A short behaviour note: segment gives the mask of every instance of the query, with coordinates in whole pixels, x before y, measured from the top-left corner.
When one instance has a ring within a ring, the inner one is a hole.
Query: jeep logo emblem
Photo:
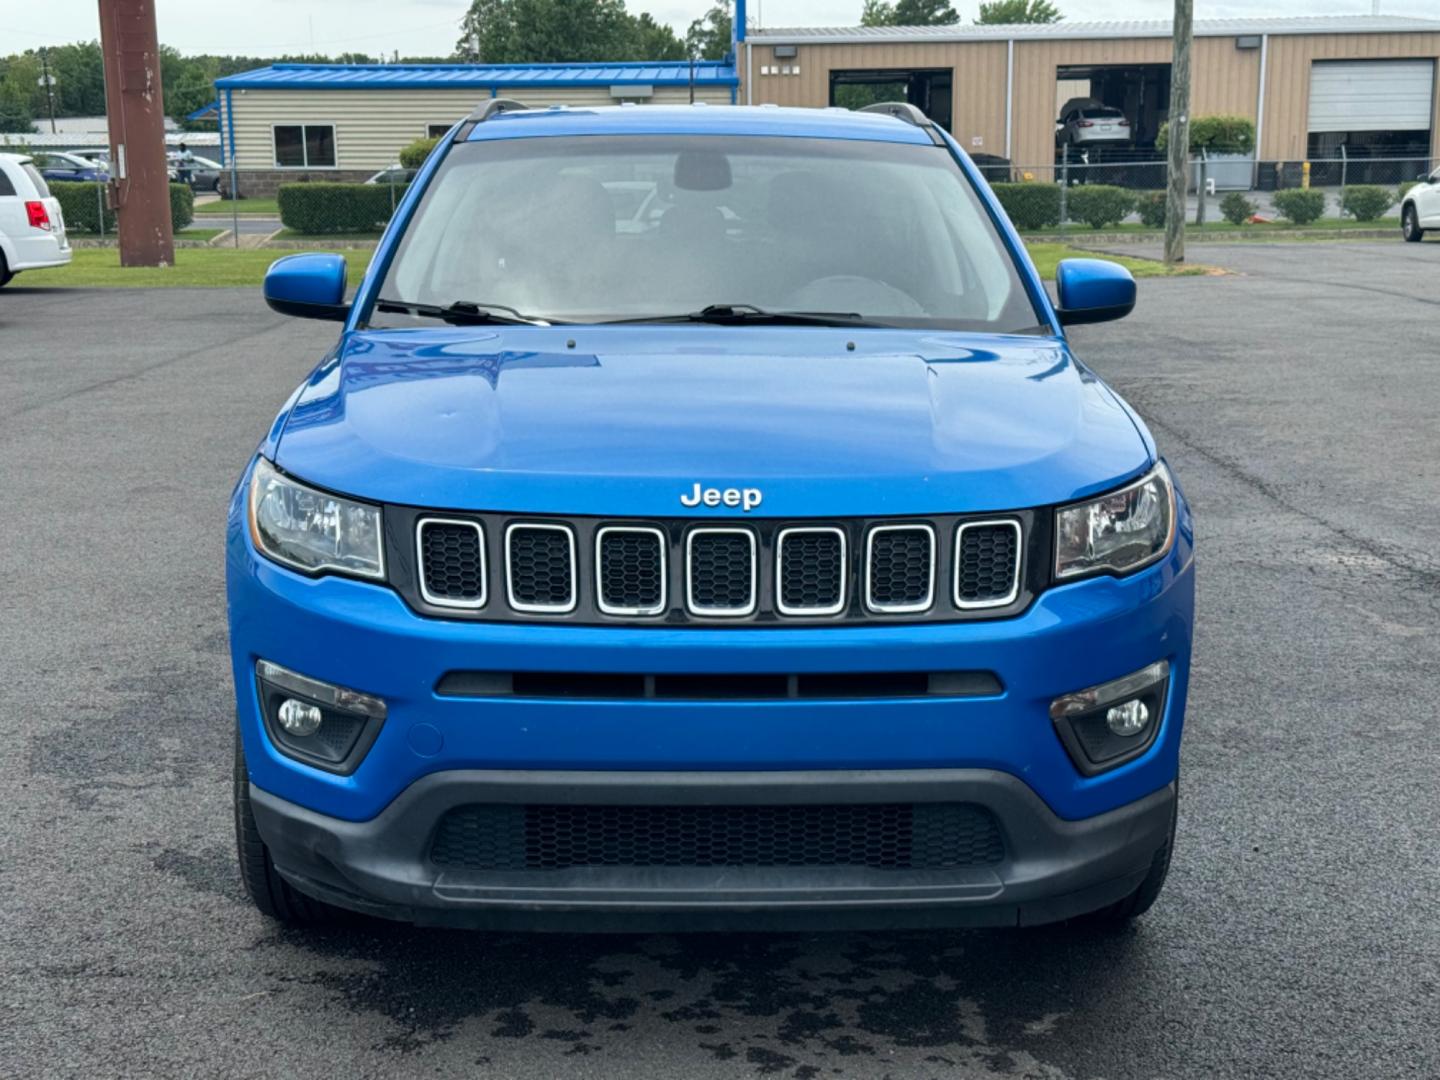
[[[763,496],[759,488],[704,488],[697,482],[690,493],[680,495],[680,501],[684,506],[692,508],[702,505],[709,507],[723,506],[730,507],[739,507],[747,513],[761,504]]]

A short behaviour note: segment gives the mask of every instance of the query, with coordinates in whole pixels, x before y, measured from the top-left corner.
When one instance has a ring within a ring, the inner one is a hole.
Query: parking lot
[[[1145,415],[1192,501],[1198,522],[1200,597],[1177,855],[1158,907],[1119,937],[1070,931],[663,937],[472,935],[377,925],[313,934],[279,930],[250,907],[234,870],[230,794],[232,720],[222,573],[224,508],[236,475],[290,389],[328,346],[334,327],[271,314],[255,290],[43,290],[16,282],[0,295],[0,776],[5,816],[0,842],[0,1074],[12,1076],[279,1076],[722,1077],[1424,1077],[1440,1069],[1440,768],[1440,551],[1435,544],[1440,486],[1440,242],[1197,246],[1191,254],[1232,274],[1144,281],[1131,319],[1074,332],[1079,352]]]

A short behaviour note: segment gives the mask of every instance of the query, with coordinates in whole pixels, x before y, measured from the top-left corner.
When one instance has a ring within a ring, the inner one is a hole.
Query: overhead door
[[[1312,64],[1310,89],[1308,130],[1312,132],[1428,131],[1431,125],[1432,101],[1435,74],[1433,60],[1383,60],[1379,61],[1317,61]]]

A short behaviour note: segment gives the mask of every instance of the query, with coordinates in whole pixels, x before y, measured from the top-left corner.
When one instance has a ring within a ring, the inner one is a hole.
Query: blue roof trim
[[[220,89],[454,89],[586,87],[621,85],[687,86],[692,74],[687,62],[626,62],[607,64],[417,64],[359,65],[284,63],[224,77],[214,83]],[[738,86],[735,64],[704,60],[694,65],[694,83],[706,86]]]
[[[218,119],[219,113],[219,103],[217,99],[190,113],[185,117],[189,121],[196,121],[210,119]]]
[[[928,133],[904,121],[879,114],[834,110],[718,105],[649,105],[641,107],[618,106],[545,108],[502,113],[473,128],[466,141],[553,136],[683,134],[735,135],[862,140],[933,145]]]

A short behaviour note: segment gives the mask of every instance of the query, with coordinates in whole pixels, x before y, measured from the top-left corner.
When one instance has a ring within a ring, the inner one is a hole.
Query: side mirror
[[[306,253],[282,257],[271,264],[264,279],[263,294],[268,306],[279,313],[301,317],[342,321],[347,317],[349,306],[345,301],[347,265],[344,257],[336,254]]]
[[[1129,271],[1117,263],[1098,259],[1079,258],[1063,260],[1057,266],[1056,279],[1058,301],[1057,314],[1062,326],[1108,321],[1124,317],[1133,310],[1136,300],[1136,285]]]

